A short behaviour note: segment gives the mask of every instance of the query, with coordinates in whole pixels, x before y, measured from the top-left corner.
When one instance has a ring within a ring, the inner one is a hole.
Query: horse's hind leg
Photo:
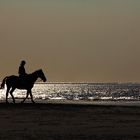
[[[28,90],[26,96],[24,99],[21,103],[24,103],[27,98],[28,98],[29,92]]]
[[[8,103],[8,94],[10,89],[11,88],[7,87],[6,96],[6,103]]]
[[[12,95],[13,103],[15,103],[15,98],[14,100],[13,92],[15,89],[16,88],[12,88],[10,92],[11,97]]]

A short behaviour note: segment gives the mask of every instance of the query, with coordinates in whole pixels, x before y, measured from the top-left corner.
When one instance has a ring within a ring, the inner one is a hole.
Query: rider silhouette
[[[24,60],[22,60],[20,65],[19,68],[18,72],[20,80],[22,83],[23,85],[27,74],[24,67],[26,63]]]

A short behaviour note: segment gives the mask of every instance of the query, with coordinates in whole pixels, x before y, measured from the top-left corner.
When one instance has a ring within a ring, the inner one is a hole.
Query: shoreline
[[[43,105],[47,104],[45,105],[49,104],[60,105],[58,104],[65,105],[74,105],[89,106],[87,105],[92,106],[121,106],[124,107],[122,106],[126,107],[124,106],[132,107],[130,106],[135,107],[140,107],[140,102],[139,100],[135,101],[131,100],[133,101],[126,100],[126,101],[123,100],[119,101],[121,100],[117,101],[94,101],[78,100],[58,100],[52,99],[54,100],[49,100],[35,99],[34,102],[35,100],[35,104],[45,104]],[[16,99],[16,101],[15,105],[17,104],[21,104],[20,101],[21,103],[22,99]],[[29,99],[27,99],[24,104],[32,104],[31,100]],[[2,104],[6,104],[5,100],[0,100],[0,105]],[[8,99],[9,103],[12,104],[13,104],[12,99]]]

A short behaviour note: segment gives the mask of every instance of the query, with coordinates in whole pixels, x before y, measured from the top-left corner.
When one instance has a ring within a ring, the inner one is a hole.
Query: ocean
[[[46,101],[51,100],[62,100],[81,101],[79,100],[86,101],[91,101],[89,102],[96,101],[139,101],[140,97],[140,84],[138,83],[36,83],[33,88],[32,91],[33,96],[34,100]],[[16,89],[13,94],[16,100],[17,99],[23,99],[26,95],[26,90],[20,90]],[[5,100],[5,96],[6,88],[0,90],[0,100]],[[8,98],[11,98],[10,93]]]

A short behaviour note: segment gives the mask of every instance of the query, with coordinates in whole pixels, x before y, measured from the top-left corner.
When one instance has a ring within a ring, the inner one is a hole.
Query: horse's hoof
[[[36,102],[32,101],[33,104],[36,104],[34,103]]]

